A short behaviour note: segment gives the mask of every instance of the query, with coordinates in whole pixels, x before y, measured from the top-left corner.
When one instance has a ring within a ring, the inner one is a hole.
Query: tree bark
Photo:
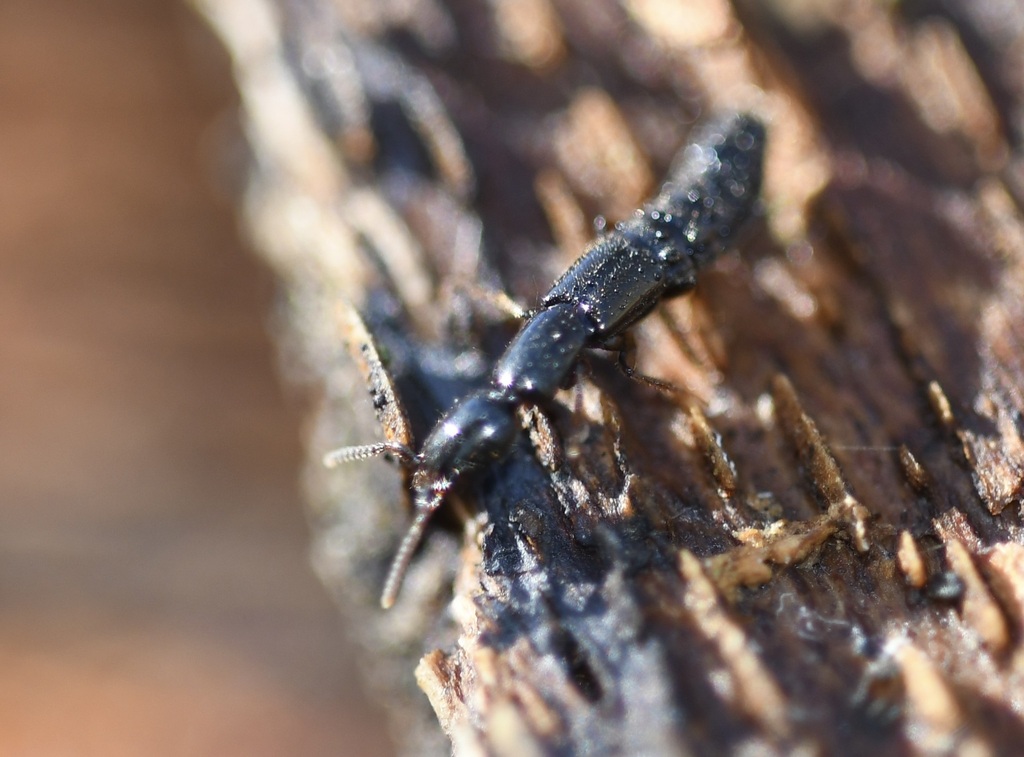
[[[861,0],[627,0],[344,0],[195,0],[234,56],[250,162],[240,204],[255,247],[277,270],[288,294],[280,329],[284,368],[323,389],[310,440],[309,488],[318,570],[359,626],[372,684],[391,702],[406,752],[444,752],[436,721],[460,754],[1010,754],[1022,744],[1024,549],[1020,515],[1024,466],[1024,159],[1024,8],[1011,0],[939,0],[887,5]],[[375,608],[384,570],[408,520],[403,475],[374,461],[327,472],[317,462],[327,448],[382,439],[415,445],[454,399],[485,381],[490,363],[516,328],[465,295],[484,286],[530,305],[582,250],[594,215],[621,220],[654,191],[694,121],[723,110],[754,111],[770,124],[763,212],[750,239],[704,275],[694,296],[665,304],[637,328],[641,372],[672,383],[674,392],[629,380],[596,356],[551,408],[523,408],[524,441],[507,460],[471,478],[439,516],[393,611]]]

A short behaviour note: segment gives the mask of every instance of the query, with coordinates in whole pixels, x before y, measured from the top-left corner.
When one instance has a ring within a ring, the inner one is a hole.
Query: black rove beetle
[[[624,331],[644,317],[663,299],[684,294],[695,288],[697,272],[728,248],[752,213],[760,191],[766,127],[753,116],[739,114],[716,121],[701,128],[693,144],[680,151],[668,179],[657,196],[633,217],[598,237],[540,301],[497,362],[487,386],[466,396],[440,419],[417,453],[401,445],[382,443],[338,449],[324,457],[328,465],[389,453],[413,469],[412,483],[415,517],[393,560],[380,602],[387,609],[394,603],[404,575],[431,516],[461,475],[501,459],[509,452],[520,429],[515,414],[520,404],[548,402],[568,382],[584,349],[620,349]]]

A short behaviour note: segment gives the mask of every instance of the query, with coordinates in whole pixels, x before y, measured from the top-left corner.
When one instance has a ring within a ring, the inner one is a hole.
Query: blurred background
[[[228,61],[199,19],[177,0],[3,0],[0,9],[0,558],[0,755],[388,755],[380,714],[361,695],[339,615],[307,564],[308,533],[298,492],[302,408],[299,396],[286,397],[277,379],[267,328],[274,297],[272,280],[239,240],[230,201],[221,188],[234,108]]]

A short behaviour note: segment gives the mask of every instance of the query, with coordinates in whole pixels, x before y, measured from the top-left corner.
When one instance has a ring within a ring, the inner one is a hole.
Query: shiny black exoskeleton
[[[765,130],[761,122],[749,115],[736,115],[704,127],[693,144],[681,151],[662,192],[633,217],[599,237],[545,295],[495,365],[489,386],[467,396],[441,418],[417,454],[382,444],[342,451],[333,459],[352,459],[386,451],[397,453],[413,466],[414,520],[393,561],[381,601],[386,608],[393,603],[413,553],[431,516],[461,475],[499,460],[510,451],[520,429],[514,414],[522,403],[545,403],[568,382],[584,349],[616,347],[625,330],[644,317],[664,298],[681,295],[695,287],[697,272],[730,246],[742,225],[752,216],[761,185]]]

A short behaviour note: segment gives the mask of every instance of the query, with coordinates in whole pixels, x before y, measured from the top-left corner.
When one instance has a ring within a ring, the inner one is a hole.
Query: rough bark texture
[[[445,751],[426,700],[459,754],[1009,754],[1024,739],[1024,541],[1020,514],[1024,465],[1024,160],[1024,10],[1016,0],[937,0],[891,4],[854,0],[447,0],[196,0],[234,55],[252,161],[241,205],[256,247],[276,267],[289,295],[281,336],[286,362],[325,390],[311,441],[310,487],[319,571],[359,621],[371,680],[392,704],[408,752]],[[679,387],[668,394],[625,379],[598,358],[552,409],[523,411],[524,440],[509,459],[469,481],[438,519],[392,612],[374,609],[384,570],[408,517],[401,474],[377,461],[326,472],[316,462],[329,447],[379,439],[374,406],[391,441],[421,439],[440,412],[483,378],[514,326],[469,305],[464,291],[483,284],[530,304],[583,248],[594,214],[620,219],[652,192],[693,122],[716,110],[750,110],[770,122],[764,213],[750,242],[704,276],[694,297],[668,303],[638,328],[640,370]]]

